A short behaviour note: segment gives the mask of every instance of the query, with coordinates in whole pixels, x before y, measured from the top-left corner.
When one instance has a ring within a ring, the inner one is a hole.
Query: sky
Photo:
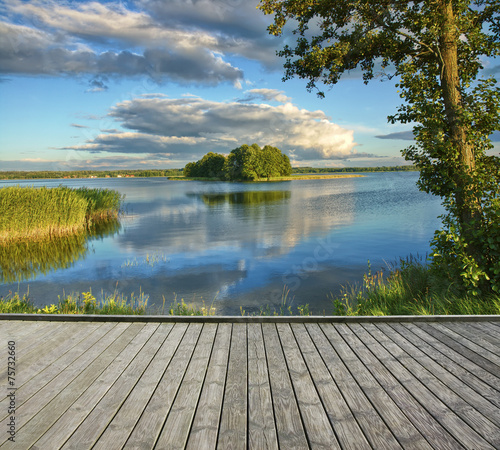
[[[126,1],[0,0],[0,170],[87,170],[181,168],[188,162],[197,160],[210,151],[226,154],[242,144],[274,145],[289,155],[293,166],[333,167],[387,166],[405,164],[400,151],[412,143],[411,125],[388,124],[387,118],[402,103],[393,80],[374,80],[366,86],[357,70],[348,74],[336,85],[326,90],[324,100],[306,89],[307,80],[295,79],[283,82],[283,61],[275,53],[293,38],[288,31],[281,37],[270,36],[267,30],[273,19],[257,9],[258,0],[132,0]],[[485,69],[500,74],[500,66],[493,61]],[[493,154],[500,153],[500,137],[496,132]]]

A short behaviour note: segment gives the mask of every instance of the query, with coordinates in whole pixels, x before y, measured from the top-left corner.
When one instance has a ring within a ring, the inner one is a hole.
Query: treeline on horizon
[[[398,166],[390,166],[368,167],[355,167],[333,168],[326,168],[304,167],[296,167],[292,168],[292,173],[296,174],[317,173],[347,173],[370,172],[379,172],[402,171],[418,171],[417,167],[413,165],[400,165]]]
[[[11,179],[47,179],[70,178],[89,178],[94,177],[98,178],[129,177],[157,177],[178,176],[182,176],[183,172],[183,169],[150,169],[127,170],[124,169],[120,170],[106,170],[102,171],[92,170],[66,171],[0,171],[0,179],[8,180]]]
[[[75,178],[86,178],[95,177],[99,178],[114,177],[179,177],[184,176],[184,168],[176,169],[129,170],[114,170],[100,171],[92,170],[70,171],[0,171],[0,179],[4,180],[27,179],[52,179]],[[300,167],[292,167],[292,174],[321,173],[347,173],[370,172],[414,171],[418,170],[414,165],[405,165],[403,166],[358,167],[332,168]]]

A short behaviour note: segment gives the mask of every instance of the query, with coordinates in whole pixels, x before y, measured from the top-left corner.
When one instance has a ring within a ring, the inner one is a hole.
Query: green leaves
[[[186,177],[223,178],[232,181],[253,181],[262,178],[266,178],[288,176],[293,172],[291,166],[288,156],[282,154],[278,148],[267,145],[262,149],[255,143],[250,146],[245,144],[231,151],[227,158],[222,155],[210,152],[201,159],[195,163],[188,163],[183,170]]]
[[[420,170],[419,188],[441,197],[447,212],[443,219],[443,230],[434,237],[434,265],[470,292],[477,293],[500,290],[500,229],[500,158],[486,155],[486,151],[492,147],[489,137],[493,131],[500,129],[500,90],[494,78],[478,79],[484,58],[500,56],[500,0],[429,0],[423,1],[347,0],[338,2],[306,0],[261,0],[260,7],[266,14],[274,14],[274,23],[269,29],[272,34],[280,36],[288,22],[294,25],[297,38],[295,47],[288,44],[280,54],[284,58],[285,80],[296,76],[309,80],[307,88],[317,90],[319,96],[324,96],[323,85],[335,85],[347,70],[361,69],[365,83],[375,78],[374,69],[377,65],[399,77],[398,88],[404,102],[388,120],[392,123],[399,122],[414,125],[415,144],[403,151],[405,158],[413,162]]]

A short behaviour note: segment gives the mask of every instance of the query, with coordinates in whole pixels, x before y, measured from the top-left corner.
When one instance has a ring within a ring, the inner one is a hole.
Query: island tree
[[[245,144],[231,151],[226,160],[225,169],[225,175],[227,180],[243,180],[252,181],[263,178],[289,176],[292,171],[291,165],[288,156],[284,155],[278,148],[267,145],[261,149],[257,143],[250,146]]]
[[[200,160],[196,162],[191,162],[186,165],[184,169],[184,176],[189,177],[221,178],[225,175],[223,171],[226,158],[224,155],[211,152],[209,152]]]
[[[188,163],[184,169],[184,176],[189,177],[214,178],[224,179],[232,181],[252,181],[263,178],[279,177],[291,175],[292,169],[288,156],[282,153],[278,148],[267,145],[261,149],[259,145],[255,143],[249,146],[245,144],[232,150],[227,157],[223,155],[210,152],[203,156],[201,160]]]
[[[285,80],[297,76],[308,80],[307,88],[324,97],[323,87],[336,84],[346,72],[356,69],[361,71],[365,84],[376,77],[395,78],[401,97],[405,101],[388,121],[412,124],[415,143],[402,152],[406,159],[414,162],[420,171],[419,186],[424,191],[440,196],[446,209],[443,219],[443,229],[436,232],[433,242],[433,264],[472,293],[500,292],[500,158],[486,154],[492,147],[489,136],[500,127],[500,91],[493,77],[479,78],[484,61],[500,54],[500,26],[499,22],[500,0],[428,0],[424,1],[354,0],[261,0],[260,7],[265,13],[274,15],[274,23],[269,28],[270,34],[281,35],[286,24],[291,21],[296,39],[294,46],[286,45],[279,53],[285,60]]]

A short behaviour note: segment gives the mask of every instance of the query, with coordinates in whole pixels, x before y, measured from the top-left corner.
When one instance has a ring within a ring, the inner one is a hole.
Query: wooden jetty
[[[0,368],[1,408],[0,447],[19,449],[248,449],[481,449],[500,449],[500,318],[495,316],[367,317],[237,317],[79,316],[0,315],[0,334],[5,362]],[[15,355],[15,373],[8,377],[8,347]]]

